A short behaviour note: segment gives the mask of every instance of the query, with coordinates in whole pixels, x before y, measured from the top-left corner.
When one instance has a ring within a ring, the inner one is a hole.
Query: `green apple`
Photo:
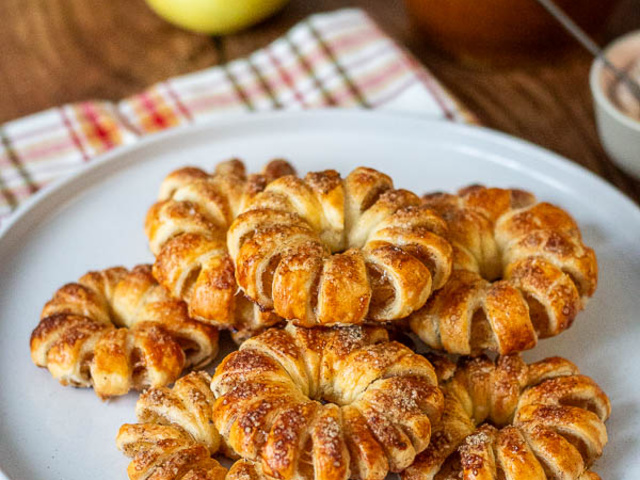
[[[159,16],[176,25],[195,32],[217,35],[233,33],[257,23],[273,14],[286,4],[288,0],[146,0],[149,5]]]

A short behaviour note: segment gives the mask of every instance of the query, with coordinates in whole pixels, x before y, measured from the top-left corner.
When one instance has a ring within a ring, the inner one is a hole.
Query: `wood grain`
[[[0,107],[0,122],[44,109],[62,103],[96,98],[115,100],[134,93],[153,83],[171,76],[207,67],[219,61],[219,55],[209,37],[189,34],[171,26],[150,12],[142,0],[1,0],[0,5],[0,50],[0,81],[3,91]]]
[[[587,83],[591,57],[576,47],[524,59],[505,67],[471,67],[434,52],[412,28],[400,0],[294,0],[275,17],[245,32],[219,39],[188,33],[171,26],[157,17],[139,0],[3,0],[0,4],[0,83],[4,86],[0,108],[0,122],[38,111],[62,103],[97,98],[115,100],[136,92],[153,83],[168,77],[197,70],[245,55],[275,39],[300,20],[313,13],[351,6],[363,7],[388,33],[405,46],[420,60],[465,104],[475,113],[484,125],[526,139],[574,160],[600,175],[636,200],[640,200],[640,182],[633,180],[615,167],[602,149],[595,128],[591,97]],[[627,31],[640,27],[640,0],[622,0],[601,39],[605,42]]]

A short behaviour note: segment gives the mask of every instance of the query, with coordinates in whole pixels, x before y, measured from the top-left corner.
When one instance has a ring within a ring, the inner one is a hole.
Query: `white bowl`
[[[594,100],[597,127],[602,144],[609,155],[622,169],[640,179],[640,122],[627,115],[618,109],[604,91],[606,73],[604,64],[601,58],[597,58],[592,65],[590,75],[590,85]],[[605,49],[605,55],[614,65],[619,66],[634,52],[636,58],[640,58],[640,31],[634,31],[618,39]]]

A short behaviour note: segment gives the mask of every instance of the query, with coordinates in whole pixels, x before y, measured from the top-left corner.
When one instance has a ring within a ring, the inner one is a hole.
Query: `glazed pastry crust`
[[[161,480],[224,480],[227,470],[211,457],[220,447],[220,436],[211,423],[211,409],[215,399],[209,388],[210,376],[205,372],[193,372],[178,380],[172,389],[164,387],[152,388],[142,393],[136,405],[136,411],[140,424],[124,424],[119,430],[116,440],[117,447],[132,460],[128,468],[128,475],[131,480],[142,480],[150,478]]]
[[[499,358],[495,363],[486,357],[462,358],[457,366],[443,358],[432,358],[446,399],[442,420],[434,429],[430,445],[402,475],[402,480],[424,480],[452,478],[470,480],[503,478],[525,480],[560,478],[567,480],[583,480],[600,478],[588,469],[600,455],[607,441],[607,433],[604,423],[611,413],[609,399],[593,380],[580,374],[576,366],[564,359],[555,357],[528,365],[516,354]]]
[[[272,182],[249,202],[249,206],[233,223],[228,232],[228,247],[236,268],[236,279],[245,294],[264,310],[274,310],[279,316],[305,327],[338,325],[388,321],[403,318],[424,305],[431,292],[443,286],[451,273],[452,248],[444,238],[446,227],[443,221],[430,210],[422,205],[418,197],[409,191],[395,189],[389,176],[372,169],[359,167],[344,179],[334,170],[310,173],[303,179],[287,175]]]
[[[211,457],[222,450],[228,457],[234,454],[226,448],[213,424],[212,409],[215,399],[210,388],[211,377],[204,371],[190,373],[178,380],[172,388],[163,387],[151,388],[142,393],[136,404],[136,412],[139,422],[135,424],[125,424],[120,428],[116,438],[116,447],[132,460],[127,469],[130,480],[262,480],[266,479],[260,465],[240,458],[228,471]]]
[[[92,387],[101,398],[126,394],[129,390],[169,384],[176,380],[184,369],[190,367],[199,368],[209,363],[218,353],[218,330],[189,317],[185,303],[172,298],[167,290],[158,284],[152,274],[150,265],[141,265],[129,270],[120,266],[86,274],[75,283],[68,284],[59,289],[43,309],[40,323],[32,332],[30,344],[32,361],[38,366],[48,368],[51,374],[63,384],[79,387]]]
[[[534,347],[539,339],[554,336],[570,327],[576,316],[596,290],[598,271],[595,252],[583,244],[580,231],[576,223],[566,211],[548,203],[538,203],[533,195],[525,191],[472,186],[462,190],[456,195],[439,193],[424,196],[424,204],[445,218],[448,228],[448,237],[454,250],[454,271],[448,283],[430,299],[426,305],[410,317],[410,327],[430,347],[457,354],[477,354],[485,350],[506,354],[523,351]]]
[[[238,160],[230,160],[217,165],[213,173],[209,174],[199,168],[187,167],[174,171],[166,177],[161,186],[158,201],[147,213],[145,228],[151,250],[156,257],[153,272],[158,281],[170,291],[172,295],[185,301],[192,317],[222,328],[229,328],[237,331],[240,339],[250,336],[254,330],[270,326],[280,320],[272,313],[256,309],[249,315],[237,314],[236,309],[247,309],[247,305],[237,306],[243,300],[236,295],[238,289],[235,281],[233,264],[227,252],[226,241],[227,230],[232,221],[254,196],[265,188],[268,183],[282,176],[296,173],[284,160],[275,160],[268,163],[261,174],[247,175],[244,164]],[[237,321],[244,318],[245,322],[238,325]]]
[[[246,341],[238,351],[227,356],[216,370],[211,386],[216,398],[213,413],[213,421],[226,442],[240,457],[257,463],[266,475],[280,479],[321,480],[360,479],[381,480],[390,472],[399,472],[411,464],[417,454],[427,447],[431,434],[431,424],[439,419],[443,401],[432,366],[426,359],[398,342],[389,341],[387,331],[381,328],[355,326],[330,329],[322,328],[306,329],[289,324],[285,329],[271,329]]]

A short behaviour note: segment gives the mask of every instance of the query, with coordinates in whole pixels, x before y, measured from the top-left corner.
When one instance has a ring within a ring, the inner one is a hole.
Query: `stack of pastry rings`
[[[597,265],[593,251],[584,245],[576,223],[566,212],[523,191],[469,187],[456,194],[431,194],[419,199],[409,192],[394,190],[388,176],[361,167],[342,180],[336,172],[315,172],[302,179],[288,175],[277,179],[252,198],[228,228],[227,243],[240,290],[263,311],[272,311],[286,320],[285,329],[271,328],[241,344],[240,349],[224,358],[212,378],[203,373],[186,377],[173,388],[147,391],[136,405],[140,423],[122,426],[117,446],[133,459],[128,470],[132,479],[177,470],[181,477],[204,475],[248,478],[378,480],[395,471],[406,480],[445,478],[599,478],[590,468],[608,440],[604,423],[610,414],[610,401],[598,385],[565,359],[557,357],[526,365],[517,352],[534,347],[538,339],[555,335],[569,327],[597,286]],[[463,355],[455,365],[444,357],[435,357],[434,364],[392,339],[383,325],[407,317],[409,322],[395,322],[395,331],[407,324],[430,348]],[[225,473],[210,457],[219,448],[239,460]],[[500,355],[494,362],[481,354],[492,350]]]
[[[568,213],[523,191],[471,186],[452,194],[430,194],[422,197],[395,187],[389,175],[360,166],[343,178],[333,169],[298,177],[287,161],[271,161],[260,174],[249,175],[241,161],[220,163],[211,174],[190,166],[173,172],[163,181],[158,202],[149,209],[145,225],[155,264],[133,270],[113,269],[92,273],[56,292],[31,340],[32,356],[38,365],[45,366],[63,383],[94,387],[101,397],[123,394],[131,388],[144,390],[135,408],[140,423],[121,426],[116,445],[132,460],[128,470],[130,479],[175,479],[380,480],[394,472],[409,480],[445,478],[598,478],[590,469],[608,439],[604,424],[610,413],[609,400],[597,384],[559,356],[527,365],[518,354],[567,329],[598,285],[595,252],[583,244],[580,229]],[[168,387],[186,366],[203,367],[217,352],[217,329],[229,329],[241,347],[222,359],[212,378],[203,371],[189,373]],[[407,327],[431,349],[461,355],[456,364],[441,356],[427,359],[393,337]],[[227,471],[212,456],[220,452],[238,461]],[[104,349],[122,348],[122,373]],[[499,354],[494,361],[483,355],[485,351]]]

